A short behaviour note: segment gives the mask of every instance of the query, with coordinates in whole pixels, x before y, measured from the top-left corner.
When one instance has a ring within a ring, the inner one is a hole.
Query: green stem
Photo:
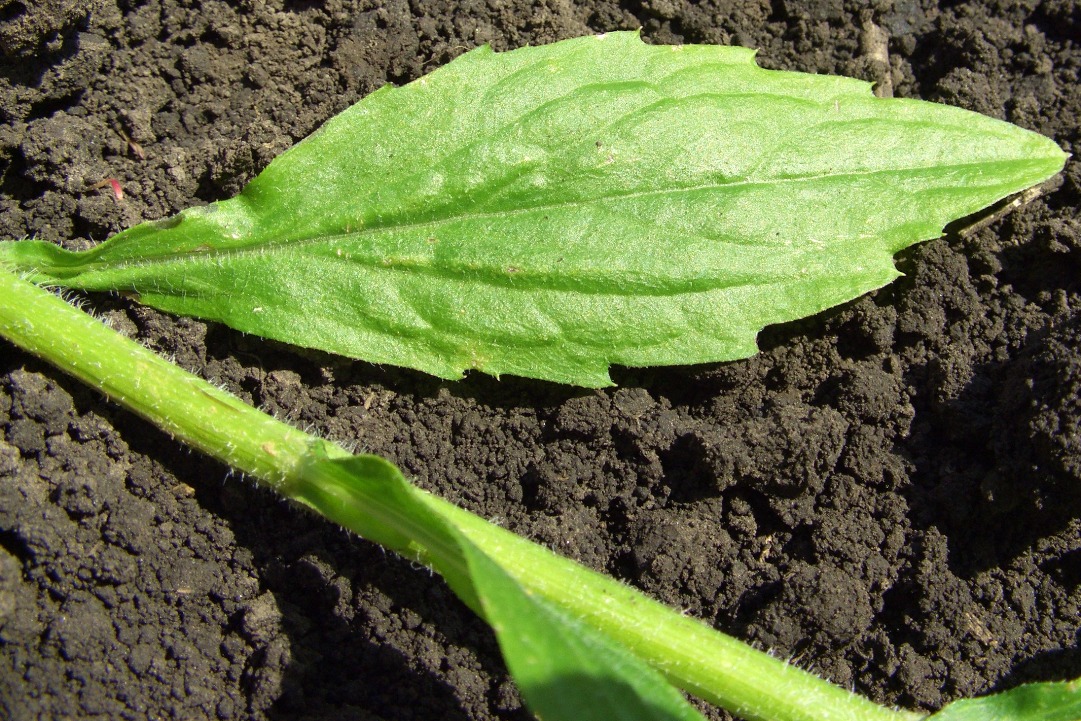
[[[415,515],[403,513],[394,500],[375,493],[346,494],[326,478],[326,459],[349,457],[340,447],[302,432],[263,413],[123,337],[58,298],[0,267],[0,335],[96,388],[184,442],[260,480],[283,495],[312,506],[374,542],[428,562],[448,576],[465,574],[460,553]],[[544,597],[623,644],[666,675],[674,684],[753,721],[916,721],[921,715],[884,708],[671,610],[624,585],[589,570],[429,494],[416,494],[433,513],[453,524],[528,590]],[[466,590],[464,600],[476,609],[478,605]]]
[[[749,721],[911,721],[924,716],[883,707],[711,628],[696,619],[682,615],[626,585],[577,564],[436,497],[428,495],[429,505],[454,522],[458,530],[500,562],[521,584],[613,638],[663,673],[672,683]]]

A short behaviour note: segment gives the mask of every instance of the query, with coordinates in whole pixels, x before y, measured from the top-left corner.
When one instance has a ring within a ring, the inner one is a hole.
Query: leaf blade
[[[1081,721],[1081,678],[1070,681],[1035,683],[1027,684],[999,693],[977,698],[959,700],[949,704],[940,711],[929,716],[925,721]]]
[[[549,721],[593,721],[653,719],[660,721],[704,721],[702,717],[662,674],[603,632],[575,618],[549,600],[530,591],[486,549],[477,544],[406,479],[395,466],[376,456],[330,457],[315,461],[290,490],[290,496],[363,536],[376,539],[409,558],[428,563],[444,577],[456,594],[494,628],[509,671],[532,712]]]
[[[812,314],[884,285],[897,276],[891,255],[910,244],[938,236],[944,225],[1060,170],[1066,155],[1045,138],[978,114],[917,101],[876,99],[861,80],[761,70],[745,48],[646,46],[631,32],[497,54],[480,48],[408,86],[373,93],[277,159],[235,199],[134,228],[84,255],[30,259],[31,251],[0,251],[45,280],[90,290],[133,289],[150,306],[225,322],[241,330],[372,361],[402,365],[452,379],[472,368],[590,386],[609,385],[608,365],[657,365],[730,360],[754,354],[760,328]]]
[[[528,705],[538,718],[590,721],[637,721],[644,719],[659,721],[704,721],[703,716],[695,710],[679,692],[655,670],[629,651],[590,626],[574,619],[546,600],[527,591],[492,559],[463,535],[458,536],[487,620],[495,631],[506,662]]]

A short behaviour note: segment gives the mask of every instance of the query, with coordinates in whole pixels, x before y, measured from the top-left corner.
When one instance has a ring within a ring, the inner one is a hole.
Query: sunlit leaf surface
[[[609,383],[608,365],[644,366],[729,360],[754,354],[756,333],[765,325],[803,317],[880,287],[897,276],[892,257],[899,249],[939,235],[944,225],[1060,171],[1066,157],[1051,140],[982,115],[928,102],[874,98],[867,83],[845,78],[758,69],[749,49],[712,46],[647,46],[633,33],[612,33],[498,54],[483,46],[405,87],[375,91],[277,159],[236,198],[134,228],[78,256],[36,243],[0,244],[0,257],[41,281],[88,290],[131,290],[150,306],[224,322],[240,330],[379,363],[399,364],[451,379],[471,368],[598,387]]]

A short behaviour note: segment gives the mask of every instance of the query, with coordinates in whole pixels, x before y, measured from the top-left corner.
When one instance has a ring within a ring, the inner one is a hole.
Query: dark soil
[[[618,388],[597,393],[520,379],[475,377],[456,383],[289,348],[196,321],[165,316],[119,298],[92,296],[89,306],[119,329],[265,409],[348,445],[386,455],[424,486],[753,643],[887,704],[930,709],[962,696],[1081,674],[1081,165],[1073,160],[1044,196],[972,236],[951,235],[907,251],[897,260],[906,277],[868,297],[802,322],[767,329],[757,358],[723,365],[615,371]],[[763,66],[866,77],[900,95],[947,102],[1006,119],[1050,136],[1073,154],[1081,153],[1081,7],[1066,1],[962,2],[787,2],[783,0],[579,2],[303,0],[0,0],[0,238],[32,236],[81,247],[135,223],[234,194],[275,155],[381,84],[407,82],[483,42],[500,50],[607,30],[641,27],[648,42],[730,43],[758,47]],[[0,715],[4,718],[526,719],[490,632],[435,578],[231,476],[42,363],[4,345],[0,367]],[[888,64],[870,54],[871,22],[888,35]],[[92,186],[110,176],[121,181],[125,197]]]

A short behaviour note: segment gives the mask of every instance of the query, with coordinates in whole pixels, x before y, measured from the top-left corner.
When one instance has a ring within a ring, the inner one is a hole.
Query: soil
[[[904,278],[869,296],[804,321],[766,329],[759,356],[732,364],[615,371],[618,388],[595,392],[512,378],[471,377],[456,383],[282,346],[211,324],[163,315],[117,297],[91,296],[88,306],[116,327],[243,398],[330,438],[393,459],[417,483],[734,634],[885,704],[921,709],[1027,682],[1081,677],[1081,165],[1073,160],[1040,198],[974,234],[950,233],[900,255]],[[607,30],[640,28],[649,43],[735,43],[757,48],[766,67],[861,76],[896,94],[956,104],[1045,133],[1075,155],[1081,152],[1081,10],[1075,2],[788,1],[783,0],[571,2],[304,0],[0,0],[0,238],[36,237],[82,248],[130,225],[234,194],[278,153],[384,82],[405,83],[483,42],[500,50]],[[44,364],[5,345],[0,362],[0,714],[13,720],[69,718],[298,719],[526,719],[491,634],[436,578],[238,479]],[[96,183],[118,178],[124,198]]]

